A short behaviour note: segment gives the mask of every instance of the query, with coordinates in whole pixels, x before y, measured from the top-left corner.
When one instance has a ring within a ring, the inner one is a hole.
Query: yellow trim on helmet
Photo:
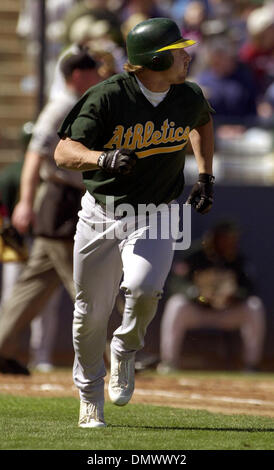
[[[193,45],[197,43],[197,41],[189,39],[183,39],[183,38],[169,45],[156,50],[156,52],[161,52],[167,50],[174,49],[185,48],[189,46]]]

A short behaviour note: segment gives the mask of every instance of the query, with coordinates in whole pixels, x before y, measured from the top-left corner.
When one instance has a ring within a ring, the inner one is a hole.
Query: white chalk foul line
[[[143,389],[137,388],[133,394],[144,396],[149,396],[165,398],[177,399],[181,400],[188,399],[200,401],[204,400],[218,402],[234,403],[250,405],[265,406],[269,406],[274,407],[274,402],[259,399],[245,398],[241,398],[225,396],[218,396],[194,393],[188,395],[185,393],[179,393],[162,390]],[[29,388],[33,391],[45,391],[43,392],[51,391],[55,391],[62,392],[68,388],[63,386],[55,384],[43,383],[45,384],[33,385]],[[29,387],[26,387],[25,384],[20,384],[0,384],[0,390],[7,391],[11,390],[18,391],[24,390]],[[70,387],[74,390],[75,388],[74,386]]]
[[[202,400],[214,401],[231,403],[246,404],[258,405],[259,406],[265,405],[274,407],[274,402],[257,399],[243,398],[230,397],[224,396],[215,396],[211,395],[201,394],[192,393],[188,395],[184,393],[180,393],[164,391],[159,390],[141,389],[135,389],[135,394],[146,396],[156,396],[166,398],[180,399]]]
[[[25,389],[25,385],[23,384],[11,384],[13,385],[7,384],[0,384],[0,390],[6,391],[13,390],[20,391]]]
[[[56,384],[44,383],[45,384],[33,385],[29,387],[24,384],[0,384],[0,390],[7,391],[13,391],[13,390],[17,391],[26,390],[28,389],[34,391],[56,391],[63,392],[65,389],[65,387]]]
[[[36,391],[59,391],[63,392],[65,389],[64,387],[60,385],[52,384],[44,383],[46,384],[35,385],[31,386],[31,390]]]
[[[240,398],[233,397],[219,396],[212,396],[197,394],[192,394],[191,393],[190,398],[194,400],[203,400],[208,399],[214,401],[219,401],[231,403],[248,404],[259,405],[263,405],[274,406],[274,402],[271,402],[258,399]]]

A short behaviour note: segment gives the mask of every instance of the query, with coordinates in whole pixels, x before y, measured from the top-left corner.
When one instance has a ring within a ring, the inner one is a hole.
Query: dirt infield
[[[269,376],[257,374],[246,376],[245,375],[234,378],[216,374],[194,374],[184,373],[172,376],[161,376],[154,373],[145,372],[136,374],[136,389],[131,403],[144,403],[192,409],[201,409],[228,414],[245,414],[266,416],[274,418],[274,375]],[[50,373],[34,373],[29,377],[6,375],[0,375],[0,394],[48,397],[78,397],[78,393],[72,381],[70,369],[66,370],[57,370]],[[106,387],[108,381],[108,377],[106,377]],[[108,396],[106,391],[106,401]]]

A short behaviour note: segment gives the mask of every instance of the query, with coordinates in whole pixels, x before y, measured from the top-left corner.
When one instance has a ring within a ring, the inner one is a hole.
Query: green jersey
[[[83,144],[88,148],[94,150],[108,150],[122,148],[133,149],[139,158],[132,172],[128,175],[112,175],[101,169],[83,172],[84,183],[87,189],[99,203],[106,205],[106,196],[114,196],[114,206],[123,203],[131,204],[135,209],[140,204],[147,204],[152,203],[156,205],[169,202],[180,195],[184,186],[184,170],[186,146],[189,134],[192,129],[206,124],[210,119],[211,108],[198,85],[190,82],[172,86],[161,103],[155,107],[149,102],[140,89],[134,74],[130,73],[121,73],[114,76],[90,88],[77,103],[65,119],[58,133],[60,137],[68,137]]]

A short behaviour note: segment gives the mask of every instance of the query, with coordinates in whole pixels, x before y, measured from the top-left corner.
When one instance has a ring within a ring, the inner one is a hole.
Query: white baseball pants
[[[165,221],[169,218],[170,207],[168,205],[161,213],[149,218],[149,223],[144,215],[139,222],[139,227],[135,226],[136,218],[131,216],[121,219],[110,216],[87,191],[83,198],[75,237],[74,256],[74,279],[76,290],[76,297],[73,324],[73,340],[75,355],[73,374],[74,382],[78,389],[82,400],[92,402],[102,400],[104,395],[104,378],[106,374],[103,358],[106,344],[108,322],[123,278],[121,286],[125,293],[125,305],[121,326],[114,332],[111,348],[119,358],[129,358],[144,346],[144,337],[148,326],[156,312],[159,299],[173,259],[173,239],[171,234],[166,238],[161,238],[159,218]],[[148,236],[148,232],[156,227],[157,237],[152,239]],[[121,239],[121,230],[126,230],[125,238]]]

